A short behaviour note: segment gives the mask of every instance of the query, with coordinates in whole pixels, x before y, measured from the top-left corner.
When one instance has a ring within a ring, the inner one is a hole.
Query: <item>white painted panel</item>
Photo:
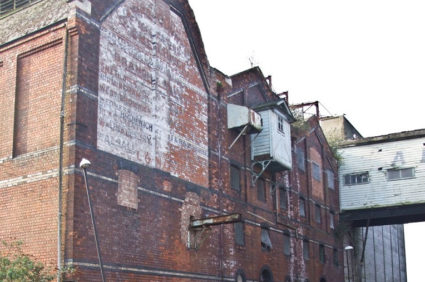
[[[343,158],[342,164],[340,168],[340,189],[341,209],[345,210],[388,206],[421,203],[425,203],[425,161],[424,157],[425,147],[425,138],[413,139],[343,148],[339,150]],[[409,168],[412,167],[415,169],[415,178],[390,181],[387,178],[387,170],[394,168]],[[344,175],[347,174],[364,172],[369,171],[370,181],[368,184],[353,185],[351,186],[344,185]]]
[[[251,152],[251,156],[252,160],[255,156],[259,156],[266,155],[270,154],[270,145],[271,141],[270,130],[270,115],[271,111],[264,111],[259,113],[261,116],[263,123],[263,128],[259,135],[257,137],[256,134],[252,135],[251,134],[252,145]]]
[[[271,145],[271,154],[273,157],[273,159],[285,167],[291,170],[292,166],[291,141],[290,138],[291,135],[290,130],[290,125],[284,116],[276,111],[271,113],[272,118],[271,127],[270,125],[271,131],[272,140]],[[278,118],[279,116],[283,118],[284,122],[283,123],[283,132],[278,130]]]
[[[102,24],[100,33],[99,82],[98,101],[97,148],[144,165],[164,170],[175,176],[204,186],[208,186],[208,138],[207,95],[183,24],[180,17],[174,13],[164,1],[130,0],[123,2]]]

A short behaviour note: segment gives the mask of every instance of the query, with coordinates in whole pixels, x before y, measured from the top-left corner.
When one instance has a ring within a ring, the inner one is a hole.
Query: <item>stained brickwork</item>
[[[322,276],[331,281],[342,281],[342,268],[332,264],[333,248],[337,249],[342,260],[342,247],[329,227],[328,210],[338,210],[338,184],[332,192],[324,185],[326,169],[336,169],[331,153],[316,121],[309,121],[308,130],[295,130],[292,138],[293,170],[274,172],[266,170],[261,176],[264,181],[264,199],[258,199],[257,186],[252,177],[258,170],[252,167],[249,135],[243,136],[229,149],[239,132],[227,129],[227,103],[251,106],[278,100],[258,67],[230,77],[210,68],[193,14],[186,1],[141,0],[111,1],[90,0],[91,10],[72,5],[65,25],[59,22],[54,27],[11,44],[0,45],[0,81],[2,128],[6,134],[0,136],[0,235],[25,241],[26,250],[51,265],[56,265],[58,236],[62,239],[60,256],[61,264],[73,265],[77,271],[69,278],[81,281],[101,281],[83,176],[78,164],[83,157],[89,159],[93,165],[88,169],[88,181],[105,272],[108,281],[231,281],[241,272],[248,280],[259,280],[261,270],[268,269],[276,282],[286,278],[318,280]],[[18,103],[15,111],[15,97],[21,98],[26,93],[34,93],[28,102],[40,100],[40,111],[29,117],[39,122],[28,126],[26,139],[37,144],[13,157],[14,123],[24,117],[19,111],[24,108]],[[190,219],[240,212],[243,220],[243,243],[239,237],[237,242],[233,224],[220,225],[189,231]],[[64,153],[59,159],[60,129],[59,117],[62,93],[64,93]],[[61,158],[63,167],[61,234],[57,234],[59,206],[59,162]],[[311,161],[319,162],[321,175],[320,190],[312,181]],[[19,55],[53,42],[57,44],[32,57],[27,57],[18,62]],[[304,151],[306,162],[305,171],[297,169],[295,147]],[[239,189],[231,189],[231,165],[239,169]],[[272,247],[268,250],[261,246],[262,229],[267,230]],[[288,207],[281,207],[278,187],[286,187]],[[306,202],[306,217],[299,216],[298,200],[302,195]],[[27,92],[16,86],[31,82],[49,89],[38,92],[29,83]],[[321,223],[315,224],[313,210],[319,204],[323,212]],[[308,260],[303,259],[303,240],[308,240],[311,252]],[[290,256],[284,253],[284,233],[290,236]],[[326,263],[319,262],[319,244],[325,247]],[[28,65],[28,58],[35,58],[40,64]],[[63,73],[66,77],[65,89],[61,89]],[[66,53],[67,63],[65,70],[62,62]],[[42,79],[54,75],[55,80]]]

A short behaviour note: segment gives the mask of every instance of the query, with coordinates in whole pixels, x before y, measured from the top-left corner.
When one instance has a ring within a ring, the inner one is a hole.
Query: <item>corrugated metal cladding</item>
[[[252,135],[253,144],[252,147],[252,159],[258,156],[268,155],[275,161],[287,169],[291,169],[292,165],[291,142],[290,138],[291,134],[290,129],[290,125],[286,117],[282,114],[273,110],[267,110],[265,111],[259,112],[263,122],[263,130],[258,136]]]
[[[421,203],[425,203],[425,138],[414,139],[355,146],[340,149],[343,160],[340,170],[340,180],[341,186],[340,190],[341,210],[346,210],[392,206]],[[350,185],[346,184],[345,180],[347,175],[362,174],[367,172],[369,175],[369,181],[357,183]],[[394,174],[397,174],[397,170],[400,176],[394,179]]]

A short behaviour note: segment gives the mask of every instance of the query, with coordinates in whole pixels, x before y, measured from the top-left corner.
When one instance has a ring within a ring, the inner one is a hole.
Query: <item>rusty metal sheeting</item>
[[[226,224],[238,222],[242,221],[241,220],[241,214],[237,213],[226,215],[220,216],[210,217],[199,219],[195,219],[191,220],[190,224],[190,228],[196,228],[215,225]]]

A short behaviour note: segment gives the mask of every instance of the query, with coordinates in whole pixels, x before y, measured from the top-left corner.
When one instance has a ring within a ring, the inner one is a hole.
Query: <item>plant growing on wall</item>
[[[34,260],[30,256],[23,253],[20,247],[23,243],[21,242],[8,243],[2,240],[3,249],[0,253],[0,281],[31,281],[40,282],[51,281],[56,277],[48,272],[43,264]]]

